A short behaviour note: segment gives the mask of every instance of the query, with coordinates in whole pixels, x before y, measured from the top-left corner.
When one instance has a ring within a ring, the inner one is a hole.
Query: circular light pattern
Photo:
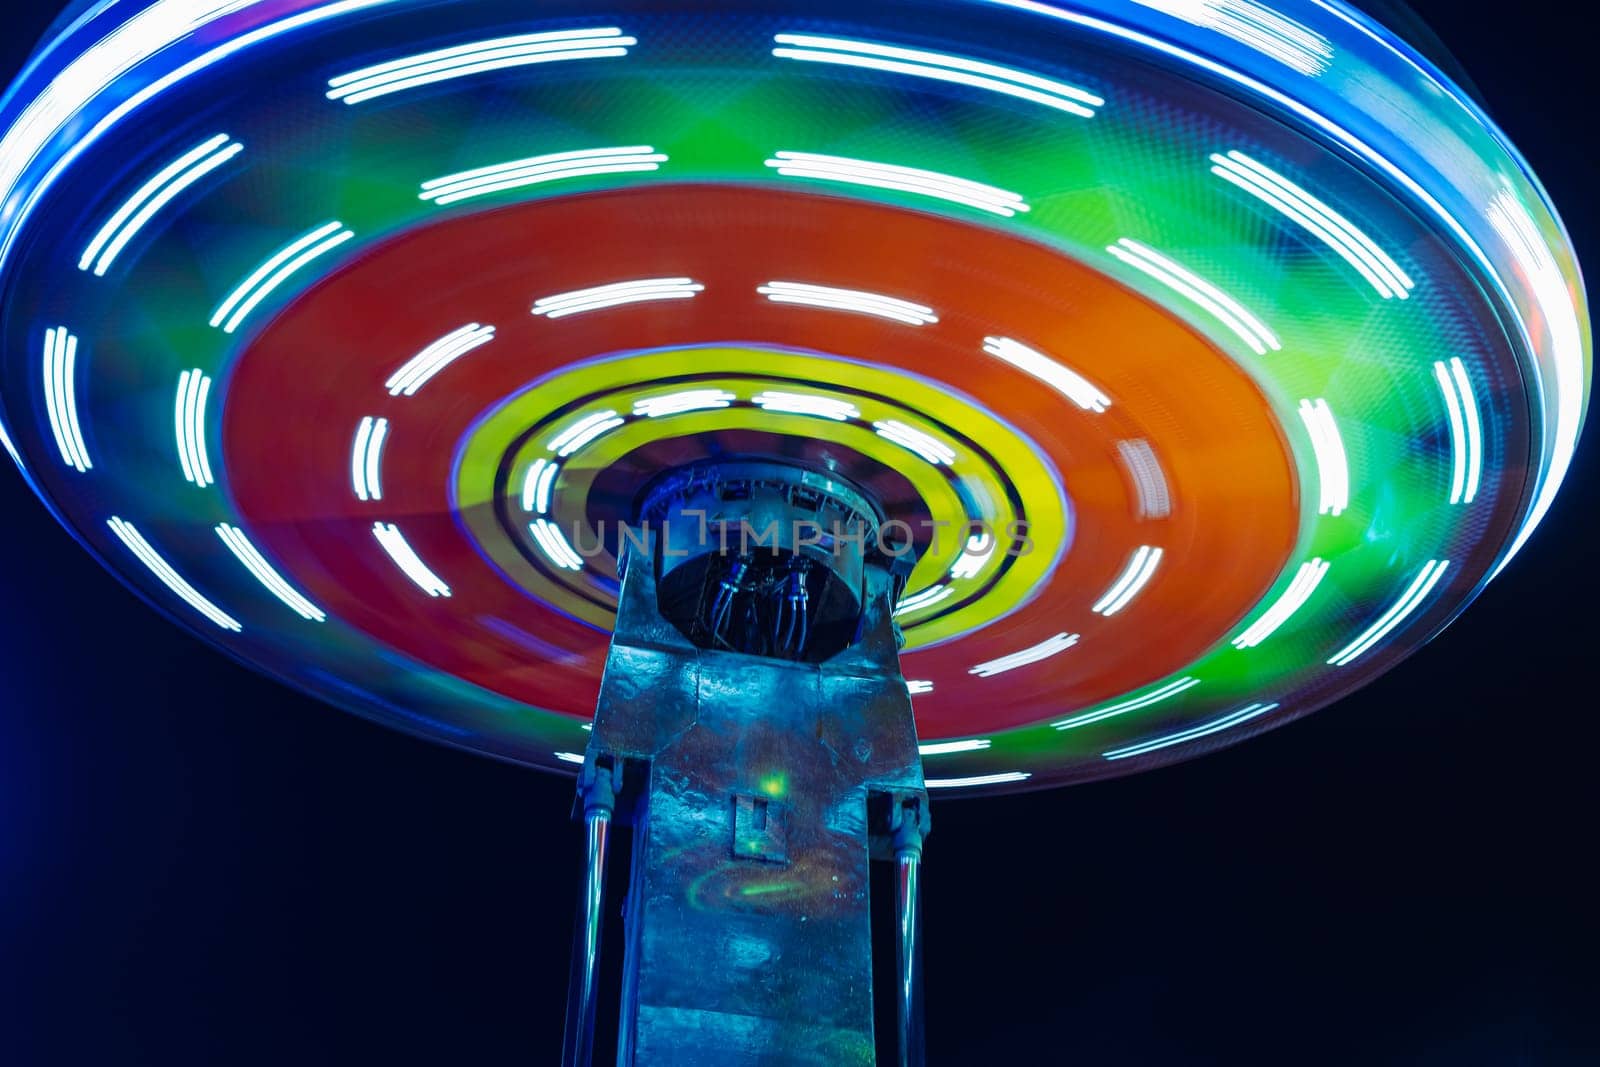
[[[665,470],[717,456],[780,456],[840,472],[910,527],[922,552],[898,613],[930,786],[958,793],[1055,785],[1143,769],[1233,742],[1329,703],[1393,664],[1445,625],[1522,546],[1561,485],[1587,405],[1590,333],[1567,239],[1533,179],[1477,107],[1406,46],[1334,0],[1050,4],[1026,0],[722,5],[454,0],[154,0],[77,9],[26,68],[0,113],[0,441],[60,518],[143,596],[247,662],[356,712],[452,744],[550,769],[573,764],[598,688],[616,596],[615,552],[647,483]]]

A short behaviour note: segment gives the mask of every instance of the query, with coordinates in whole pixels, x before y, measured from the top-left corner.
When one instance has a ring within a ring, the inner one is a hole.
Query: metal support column
[[[589,1067],[592,1063],[606,863],[609,847],[611,823],[615,805],[615,786],[612,769],[607,766],[587,766],[579,785],[586,835],[586,849],[577,925],[574,936],[566,1027],[562,1063],[564,1067]]]
[[[920,874],[924,834],[920,803],[914,799],[899,806],[893,836],[896,872],[897,994],[898,1047],[900,1067],[922,1067],[925,1062],[924,1030],[922,1013],[921,918],[921,895]]]
[[[607,779],[618,791],[614,809],[632,828],[633,867],[628,898],[619,1042],[619,1067],[871,1067],[875,1063],[869,875],[871,860],[896,861],[900,875],[903,961],[902,1065],[921,1064],[916,883],[928,808],[910,698],[898,664],[899,635],[892,617],[910,562],[866,552],[863,537],[826,545],[796,537],[782,547],[709,555],[690,515],[748,516],[757,530],[796,514],[820,527],[850,499],[849,490],[824,476],[761,465],[733,464],[674,486],[645,542],[623,552],[617,619],[584,770],[626,769],[627,780]],[[593,954],[598,945],[599,881],[590,881],[576,962],[567,1067],[585,1066],[593,1017]]]

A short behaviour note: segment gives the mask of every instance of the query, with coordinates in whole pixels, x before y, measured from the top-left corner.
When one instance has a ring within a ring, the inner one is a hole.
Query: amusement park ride
[[[1055,787],[1147,770],[1245,740],[1348,695],[1441,631],[1525,545],[1567,474],[1588,402],[1591,333],[1576,261],[1549,199],[1461,79],[1344,0],[616,0],[81,0],[61,15],[0,105],[0,437],[33,489],[89,551],[155,607],[249,665],[379,723],[530,767],[575,774],[587,841],[564,1062],[590,1062],[610,826],[633,826],[618,1061],[629,1064],[869,1064],[874,1056],[868,865],[888,861],[897,874],[899,1058],[920,1063],[918,886],[930,798]]]

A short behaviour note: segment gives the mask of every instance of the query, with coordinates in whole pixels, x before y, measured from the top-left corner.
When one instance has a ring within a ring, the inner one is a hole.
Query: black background
[[[1525,553],[1455,626],[1407,663],[1341,706],[1210,758],[1128,780],[1036,796],[939,804],[927,867],[928,1035],[933,1065],[1017,1062],[1182,1065],[1556,1065],[1600,1063],[1600,889],[1591,866],[1596,840],[1595,562],[1596,450],[1589,440],[1553,513]],[[157,618],[90,562],[29,494],[9,464],[0,464],[0,582],[0,1064],[554,1063],[560,1040],[579,833],[567,820],[571,783],[431,746],[348,717],[248,673]],[[1600,256],[1593,192],[1596,68],[1593,39],[1563,0],[1415,3],[1472,74],[1496,117],[1542,174],[1587,260]],[[14,72],[54,11],[35,0],[0,26],[0,78]]]

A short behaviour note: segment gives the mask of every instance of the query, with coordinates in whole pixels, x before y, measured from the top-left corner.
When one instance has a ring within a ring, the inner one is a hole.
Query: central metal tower
[[[919,866],[928,809],[910,699],[899,669],[894,607],[911,564],[910,544],[888,543],[880,512],[864,495],[836,476],[768,461],[734,461],[674,472],[645,494],[641,526],[617,531],[625,564],[618,618],[578,792],[589,836],[583,907],[577,936],[565,1063],[590,1063],[606,853],[613,818],[634,827],[633,862],[628,898],[618,1063],[629,1065],[868,1065],[874,1058],[869,861],[896,863],[900,1062],[921,1062],[917,953]]]

